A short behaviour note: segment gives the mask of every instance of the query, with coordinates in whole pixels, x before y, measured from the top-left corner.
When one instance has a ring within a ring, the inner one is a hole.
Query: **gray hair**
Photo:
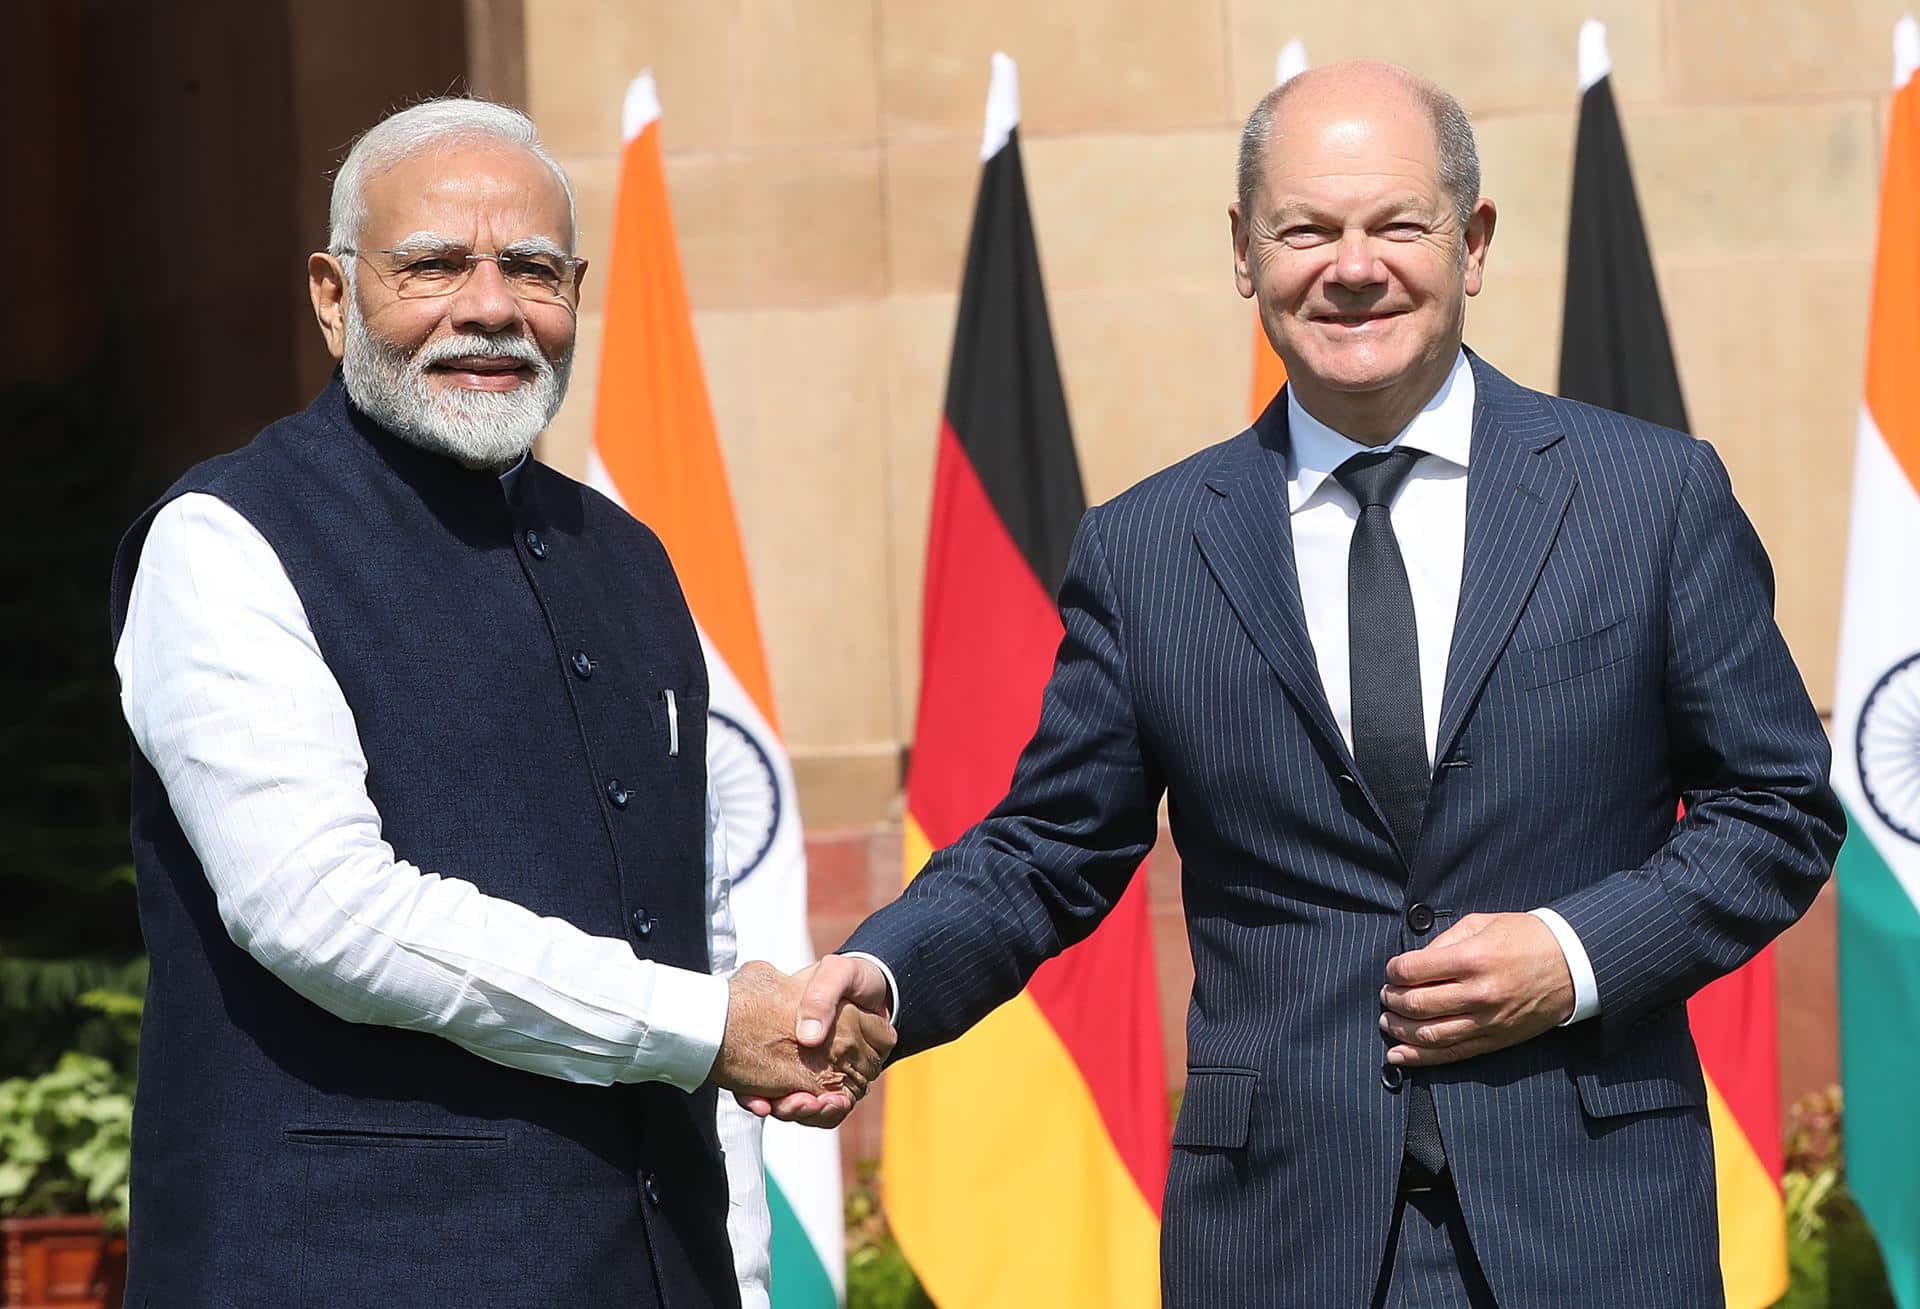
[[[336,173],[331,193],[328,250],[336,255],[356,245],[367,212],[363,192],[366,180],[436,147],[478,140],[495,140],[527,150],[551,170],[566,194],[569,213],[569,253],[577,239],[577,213],[573,188],[565,170],[543,145],[535,125],[525,113],[506,105],[472,97],[443,97],[425,101],[389,115],[359,137]]]
[[[1454,96],[1424,78],[1403,71],[1409,88],[1428,110],[1436,139],[1439,182],[1453,202],[1455,215],[1463,230],[1466,226],[1480,195],[1481,173],[1475,138],[1467,113]],[[1272,123],[1278,109],[1301,78],[1294,77],[1270,90],[1257,104],[1245,122],[1240,138],[1237,173],[1238,196],[1243,213],[1249,211],[1260,185],[1271,141]]]

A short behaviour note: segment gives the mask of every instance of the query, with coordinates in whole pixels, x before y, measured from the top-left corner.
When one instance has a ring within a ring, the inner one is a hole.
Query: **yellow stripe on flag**
[[[1716,1161],[1722,1270],[1728,1309],[1763,1309],[1774,1304],[1789,1288],[1784,1203],[1780,1189],[1768,1173],[1711,1077],[1707,1078],[1710,1118]]]
[[[1078,1067],[1033,1001],[1024,992],[998,1009],[960,1040],[916,1056],[888,1071],[884,1157],[915,1157],[916,1167],[886,1174],[885,1197],[889,1219],[911,1265],[926,1285],[940,1287],[942,1305],[981,1309],[1074,1305],[1148,1309],[1159,1304],[1158,1224],[1117,1151]],[[906,868],[916,872],[932,854],[930,843],[910,814],[905,823]],[[1078,1171],[1062,1171],[1061,1160],[1075,1160]]]

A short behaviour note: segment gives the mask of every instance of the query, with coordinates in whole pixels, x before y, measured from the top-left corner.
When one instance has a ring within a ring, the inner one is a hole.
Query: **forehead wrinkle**
[[[514,147],[499,150],[449,140],[398,162],[367,180],[368,228],[426,218],[480,231],[534,228],[537,234],[574,237],[569,211],[563,206],[545,214],[549,202],[564,200],[565,190],[553,181],[549,195],[550,172],[534,157]],[[517,174],[528,159],[541,172],[539,180]],[[470,249],[475,242],[472,236],[447,239]]]
[[[1347,203],[1344,197],[1323,199],[1306,196],[1292,196],[1269,209],[1270,220],[1275,226],[1303,219],[1341,225],[1352,219],[1364,226],[1392,216],[1417,216],[1424,222],[1435,217],[1436,202],[1413,192],[1401,192],[1379,199]]]

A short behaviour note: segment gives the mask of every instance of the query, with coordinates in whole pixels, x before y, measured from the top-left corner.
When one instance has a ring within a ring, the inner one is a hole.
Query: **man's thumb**
[[[852,961],[831,955],[815,967],[803,992],[795,1031],[799,1043],[804,1046],[816,1046],[823,1041],[837,1009],[853,981]]]

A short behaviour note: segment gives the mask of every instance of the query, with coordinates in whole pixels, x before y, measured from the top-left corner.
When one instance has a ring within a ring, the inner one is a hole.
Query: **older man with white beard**
[[[571,186],[523,114],[477,100],[438,100],[392,115],[355,144],[334,182],[329,248],[308,261],[313,309],[340,372],[308,409],[190,472],[135,524],[121,547],[112,584],[116,663],[135,749],[133,844],[152,970],[135,1119],[130,1305],[765,1304],[768,1230],[755,1120],[716,1092],[829,1095],[850,1108],[893,1044],[884,1018],[850,1013],[826,1056],[801,1051],[790,1034],[801,983],[756,964],[734,974],[724,846],[705,780],[705,669],[691,618],[659,541],[615,506],[528,456],[565,395],[581,279]]]

